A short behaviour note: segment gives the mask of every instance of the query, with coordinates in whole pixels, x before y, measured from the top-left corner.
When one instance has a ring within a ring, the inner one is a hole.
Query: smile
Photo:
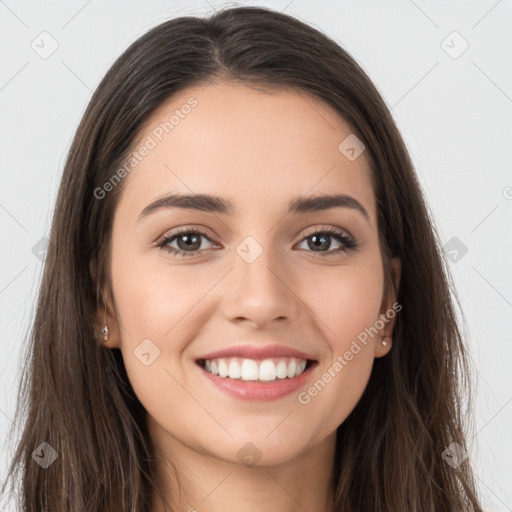
[[[237,379],[243,381],[262,381],[267,382],[274,381],[278,379],[290,379],[299,376],[305,371],[308,361],[303,359],[291,357],[268,358],[263,360],[258,360],[246,358],[231,357],[202,360],[199,363],[201,367],[211,374],[217,375],[221,378]]]
[[[206,380],[218,390],[232,398],[241,400],[264,401],[272,401],[297,392],[302,388],[306,387],[314,369],[319,363],[315,360],[307,360],[293,357],[289,358],[285,357],[270,358],[258,360],[234,357],[223,357],[225,358],[202,359],[195,362]]]

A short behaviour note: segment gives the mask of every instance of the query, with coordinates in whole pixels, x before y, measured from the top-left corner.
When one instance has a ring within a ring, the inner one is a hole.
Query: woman
[[[183,17],[160,24],[131,45],[110,69],[96,91],[78,129],[66,163],[58,196],[18,413],[27,405],[26,424],[11,467],[12,481],[21,473],[20,504],[22,510],[103,511],[225,510],[392,511],[481,511],[466,450],[462,401],[469,391],[467,358],[450,295],[449,276],[410,158],[388,109],[368,77],[345,50],[324,35],[292,17],[262,7],[224,9],[207,19]]]

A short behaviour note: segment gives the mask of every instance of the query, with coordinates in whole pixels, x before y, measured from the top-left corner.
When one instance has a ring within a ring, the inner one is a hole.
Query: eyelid
[[[306,228],[306,231],[302,235],[301,241],[306,237],[310,236],[314,234],[326,231],[330,231],[335,230],[339,234],[344,235],[352,241],[355,242],[355,238],[345,229],[330,225],[315,225],[309,228]]]

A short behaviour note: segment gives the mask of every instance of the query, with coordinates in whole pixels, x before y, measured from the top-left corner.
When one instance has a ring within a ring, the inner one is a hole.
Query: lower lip
[[[275,400],[287,395],[296,391],[305,385],[312,371],[318,362],[313,362],[303,373],[296,377],[292,378],[278,379],[264,383],[253,381],[243,381],[220,377],[207,371],[203,367],[199,366],[203,373],[218,389],[235,398],[245,400],[268,401]]]

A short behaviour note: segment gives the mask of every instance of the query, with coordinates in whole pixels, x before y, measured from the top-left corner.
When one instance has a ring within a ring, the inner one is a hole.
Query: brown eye
[[[161,248],[169,251],[170,253],[181,256],[193,256],[204,250],[202,239],[203,238],[211,242],[210,238],[204,233],[197,230],[185,229],[165,237],[156,245]],[[176,241],[177,247],[173,247],[169,244],[175,243]]]
[[[328,228],[309,233],[301,242],[302,245],[305,241],[310,252],[315,252],[322,256],[329,256],[337,254],[340,252],[347,252],[352,249],[356,249],[356,243],[348,236],[344,233],[334,228]],[[341,247],[330,250],[332,246],[332,241],[333,237]]]

